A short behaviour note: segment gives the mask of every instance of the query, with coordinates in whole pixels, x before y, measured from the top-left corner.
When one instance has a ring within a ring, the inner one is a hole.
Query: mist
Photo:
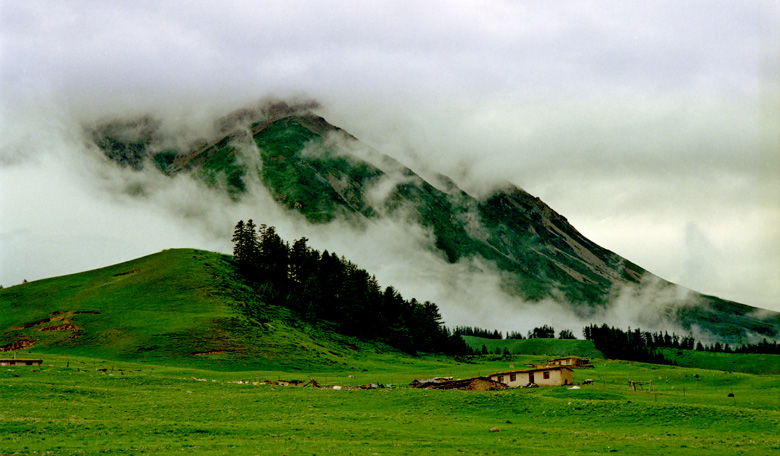
[[[184,173],[170,178],[150,166],[137,170],[110,162],[92,142],[83,122],[66,116],[58,120],[48,112],[43,118],[32,117],[15,125],[12,151],[1,168],[5,194],[1,211],[15,216],[4,220],[0,246],[4,254],[0,276],[31,280],[102,267],[174,247],[199,248],[226,253],[233,251],[230,241],[234,224],[240,219],[276,226],[278,234],[289,241],[306,236],[312,248],[338,253],[376,276],[381,286],[394,286],[405,298],[438,303],[447,326],[474,326],[525,333],[532,328],[548,324],[559,330],[570,329],[577,335],[586,324],[604,322],[622,327],[641,327],[646,330],[677,330],[664,315],[662,305],[670,300],[656,283],[647,283],[618,290],[610,307],[589,316],[578,315],[563,298],[528,303],[503,291],[504,275],[490,262],[471,258],[451,264],[435,249],[433,233],[397,213],[391,218],[367,219],[357,225],[341,218],[326,224],[309,224],[301,214],[280,207],[254,173],[247,173],[247,193],[236,201]],[[376,208],[380,209],[389,188],[407,179],[400,164],[338,134],[326,139],[327,148],[347,152],[380,165],[387,174],[369,193]],[[175,119],[160,121],[161,142],[189,142],[197,138],[166,126]],[[239,142],[240,159],[253,166],[262,166],[255,144]]]
[[[625,3],[612,10],[576,3],[515,5],[498,1],[476,6],[402,3],[373,9],[357,2],[326,6],[307,1],[262,8],[242,4],[193,6],[177,3],[55,4],[34,1],[0,6],[0,77],[0,282],[3,286],[100,267],[178,246],[229,252],[232,227],[241,218],[275,225],[286,239],[308,236],[313,246],[342,254],[409,298],[437,302],[449,325],[464,324],[519,331],[544,323],[579,333],[581,318],[560,311],[565,302],[518,303],[500,290],[498,273],[488,264],[470,261],[449,265],[418,247],[430,242],[430,234],[399,221],[383,221],[357,230],[337,223],[314,227],[277,206],[257,182],[248,197],[236,203],[183,176],[171,179],[147,169],[137,173],[111,164],[83,138],[84,127],[115,119],[151,114],[160,119],[163,136],[172,144],[186,144],[215,132],[213,120],[263,100],[318,100],[316,112],[356,137],[369,148],[398,161],[433,183],[441,173],[472,195],[482,195],[508,181],[539,197],[590,239],[656,274],[693,290],[780,312],[780,66],[780,9],[776,3]],[[653,323],[618,306],[610,318],[650,330]],[[528,305],[534,312],[503,312]],[[377,187],[373,197],[380,201],[386,193]]]

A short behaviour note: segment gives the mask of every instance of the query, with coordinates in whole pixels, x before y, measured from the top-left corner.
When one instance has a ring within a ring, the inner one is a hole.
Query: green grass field
[[[512,351],[512,356],[487,355],[464,360],[428,355],[413,357],[381,344],[338,335],[326,325],[304,325],[284,308],[262,306],[262,322],[249,320],[240,309],[257,298],[236,278],[227,255],[179,248],[102,269],[0,289],[0,346],[25,340],[35,345],[15,352],[20,358],[42,358],[43,366],[0,366],[0,455],[200,454],[204,455],[441,454],[522,455],[601,454],[767,455],[780,452],[780,356],[674,352],[681,367],[604,360],[589,341],[544,339],[510,341],[467,338],[471,346]],[[487,375],[566,355],[589,356],[595,368],[574,371],[575,384],[591,378],[594,382],[575,390],[564,387],[507,390],[490,392],[417,390],[406,387],[414,379],[441,376],[460,378]],[[301,380],[341,386],[341,390],[261,385],[262,380]],[[653,390],[628,391],[628,382],[652,382]],[[393,385],[375,389],[350,389],[365,384]]]
[[[514,454],[549,455],[572,454],[632,454],[770,455],[780,451],[780,390],[777,377],[596,360],[594,369],[575,371],[575,383],[590,377],[596,383],[574,390],[563,387],[507,390],[491,392],[420,390],[402,387],[356,390],[315,389],[251,384],[265,380],[314,378],[320,383],[345,386],[373,383],[403,385],[414,378],[441,375],[463,377],[482,374],[541,359],[533,356],[517,356],[510,360],[487,359],[475,364],[439,361],[434,367],[429,359],[388,365],[364,372],[295,372],[261,371],[232,372],[109,361],[71,356],[39,354],[34,352],[26,355],[44,357],[43,367],[2,367],[0,378],[3,406],[0,410],[0,454],[205,454],[287,455],[300,454]],[[653,391],[628,391],[628,380],[653,382]]]

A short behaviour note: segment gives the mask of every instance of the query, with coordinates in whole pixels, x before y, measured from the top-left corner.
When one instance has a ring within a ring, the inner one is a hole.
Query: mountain
[[[329,329],[328,325],[313,326],[302,322],[288,310],[282,307],[256,302],[257,296],[239,276],[229,255],[190,249],[173,249],[97,270],[31,282],[0,290],[0,352],[25,349],[38,353],[59,353],[111,360],[143,361],[148,363],[230,370],[280,370],[288,372],[303,369],[322,371],[372,368],[376,363],[389,363],[408,356],[384,344],[346,336]],[[261,313],[262,321],[247,317],[245,310],[249,305]]]
[[[110,160],[137,170],[149,164],[170,176],[188,173],[238,201],[251,189],[250,182],[262,183],[280,206],[301,213],[310,223],[321,224],[340,219],[359,225],[365,220],[389,217],[406,219],[430,231],[442,260],[451,263],[468,258],[478,258],[494,264],[503,274],[503,289],[530,302],[551,299],[564,303],[582,318],[597,318],[618,299],[631,299],[632,306],[647,307],[682,328],[710,333],[736,344],[752,334],[774,338],[780,336],[780,314],[685,290],[654,275],[635,264],[585,238],[566,219],[536,197],[510,184],[484,197],[470,196],[444,175],[427,181],[400,163],[361,144],[358,139],[303,107],[275,104],[254,111],[244,110],[219,120],[218,135],[185,149],[166,149],[158,132],[159,123],[149,116],[132,122],[114,122],[91,129],[92,138]]]

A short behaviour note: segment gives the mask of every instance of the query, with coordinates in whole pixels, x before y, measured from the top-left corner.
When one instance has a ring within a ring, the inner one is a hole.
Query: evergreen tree
[[[536,327],[531,331],[529,331],[528,336],[529,339],[536,338],[548,338],[555,339],[555,331],[553,327],[546,325],[541,326],[543,327]]]
[[[264,279],[284,288],[288,285],[288,272],[289,254],[287,246],[276,232],[273,226],[267,227],[262,225],[259,246],[259,271],[264,277]]]
[[[576,338],[571,330],[566,329],[562,330],[561,330],[559,334],[558,339],[576,339]]]
[[[276,232],[275,227],[263,225],[257,228],[252,220],[238,222],[233,233],[234,259],[238,269],[251,284],[262,302],[285,306],[307,321],[328,321],[345,334],[381,340],[409,353],[420,351],[441,352],[457,355],[465,355],[473,352],[458,334],[452,334],[443,324],[438,307],[432,302],[420,303],[414,299],[407,301],[390,285],[383,291],[374,277],[345,259],[327,251],[321,253],[308,247],[306,237],[295,241],[291,247]],[[258,322],[266,312],[257,306],[245,308],[246,315]],[[487,332],[493,337],[501,338],[499,331]]]
[[[258,246],[256,228],[253,221],[250,218],[245,225],[243,221],[239,221],[235,227],[233,236],[234,250],[234,258],[240,270],[246,275],[253,279],[255,275],[254,271],[258,258],[259,247]]]

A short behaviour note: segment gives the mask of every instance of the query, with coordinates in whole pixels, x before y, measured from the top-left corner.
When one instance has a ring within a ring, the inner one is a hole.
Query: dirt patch
[[[115,274],[113,275],[114,277],[127,275],[136,273],[140,272],[140,269],[136,269],[129,271]]]
[[[0,347],[0,352],[15,351],[24,349],[32,347],[35,345],[35,342],[28,340],[20,340],[15,342],[1,346]]]
[[[51,321],[51,318],[45,318],[45,319],[30,323],[14,328],[17,330],[25,329],[43,324],[47,323]]]
[[[191,354],[195,356],[210,355],[221,354],[230,353],[229,351],[225,350],[213,350],[215,351],[201,352],[196,352]]]
[[[14,329],[15,330],[21,330],[30,328],[53,322],[58,322],[62,324],[37,329],[40,331],[78,331],[81,329],[74,325],[69,321],[68,317],[79,314],[101,314],[97,311],[56,311],[51,313],[49,318],[45,318],[37,321],[25,324]]]
[[[504,384],[485,377],[477,377],[467,379],[441,382],[433,382],[414,387],[422,387],[428,389],[451,389],[475,391],[489,391],[501,389],[506,389],[507,385]]]
[[[53,326],[45,327],[38,329],[40,331],[67,331],[76,332],[80,330],[80,328],[74,325],[69,323],[62,324]]]

